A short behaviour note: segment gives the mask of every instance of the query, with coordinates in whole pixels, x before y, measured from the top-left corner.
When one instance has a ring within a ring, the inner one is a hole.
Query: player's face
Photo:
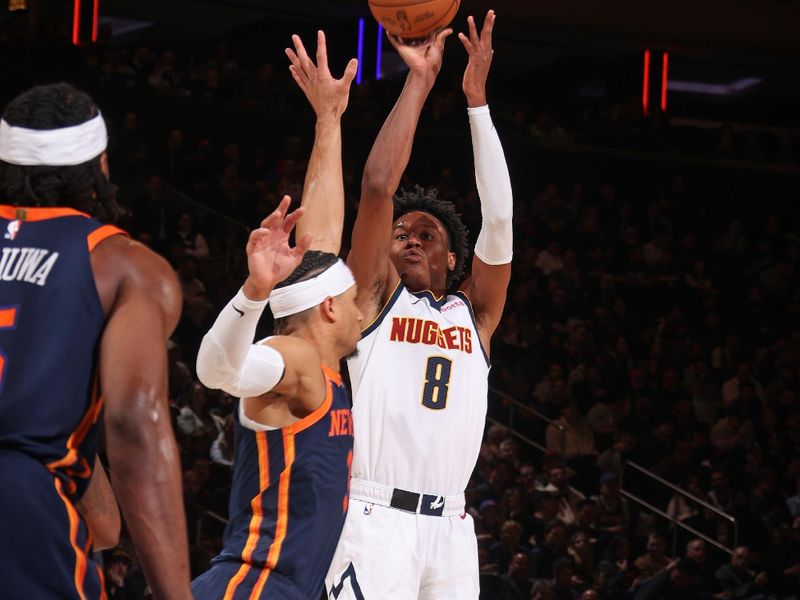
[[[357,286],[353,286],[337,298],[337,303],[342,313],[342,318],[338,320],[339,326],[339,333],[342,346],[344,351],[343,355],[348,356],[355,352],[357,344],[361,337],[363,316],[356,304],[357,290]]]
[[[395,219],[392,237],[391,258],[404,284],[412,291],[428,290],[441,293],[446,289],[447,273],[455,268],[455,254],[450,252],[447,231],[437,218],[428,213],[420,211],[412,211]]]

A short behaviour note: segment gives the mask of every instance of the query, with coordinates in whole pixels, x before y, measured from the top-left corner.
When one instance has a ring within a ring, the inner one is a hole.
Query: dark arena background
[[[515,262],[505,315],[493,340],[488,425],[481,455],[466,493],[468,510],[475,518],[481,570],[481,600],[518,600],[560,598],[656,600],[677,597],[651,585],[658,577],[690,577],[682,598],[796,598],[800,592],[800,399],[800,3],[796,0],[707,0],[574,2],[499,0],[492,3],[465,0],[452,26],[462,32],[471,13],[481,22],[489,7],[498,12],[488,98],[509,164],[514,191]],[[121,226],[168,259],[178,274],[185,296],[183,316],[169,346],[169,396],[181,452],[193,576],[202,572],[220,548],[231,481],[233,398],[205,388],[196,380],[194,363],[201,338],[246,275],[243,247],[248,234],[286,193],[299,202],[314,131],[314,114],[290,77],[285,54],[292,32],[311,42],[317,28],[325,29],[334,75],[356,55],[361,65],[343,121],[347,233],[352,228],[365,158],[404,81],[405,67],[368,12],[367,1],[196,0],[11,0],[0,25],[0,99],[4,105],[17,94],[38,83],[68,81],[92,94],[109,124],[111,173],[128,214]],[[474,240],[481,223],[461,79],[467,56],[454,37],[447,42],[443,69],[422,116],[407,176],[458,203]],[[143,599],[149,592],[124,528],[119,547],[103,556],[110,598]]]

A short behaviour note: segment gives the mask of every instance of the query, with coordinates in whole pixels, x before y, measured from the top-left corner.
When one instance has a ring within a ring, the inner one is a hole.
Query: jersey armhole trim
[[[481,340],[477,323],[472,305],[465,293],[459,290],[454,294],[464,301],[467,307],[478,338],[478,344],[482,352],[488,368],[491,368],[491,362]]]
[[[283,429],[289,434],[296,434],[306,429],[321,420],[330,410],[333,400],[333,386],[338,385],[335,380],[328,375],[328,370],[324,367],[322,367],[326,388],[326,395],[322,404],[311,413],[300,420]]]
[[[115,235],[122,235],[129,237],[128,233],[118,227],[111,225],[103,225],[87,235],[87,243],[89,252],[92,252],[98,244],[106,239]]]
[[[391,296],[378,314],[369,326],[361,332],[361,338],[363,339],[372,333],[382,322],[400,296],[401,293],[405,288],[401,280],[399,280]]]
[[[296,434],[306,429],[321,419],[330,409],[333,399],[333,385],[342,386],[341,377],[336,373],[326,367],[322,366],[322,370],[326,388],[326,394],[325,398],[320,406],[312,412],[301,419],[285,427],[277,427],[269,426],[251,419],[245,415],[244,406],[245,398],[240,399],[238,413],[240,424],[247,429],[257,432],[261,432],[282,430],[290,434]]]

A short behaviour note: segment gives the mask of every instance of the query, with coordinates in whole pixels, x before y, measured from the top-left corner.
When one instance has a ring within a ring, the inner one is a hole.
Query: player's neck
[[[335,341],[323,327],[304,327],[297,330],[292,334],[303,339],[312,345],[316,349],[321,364],[339,374],[340,369],[341,353]]]

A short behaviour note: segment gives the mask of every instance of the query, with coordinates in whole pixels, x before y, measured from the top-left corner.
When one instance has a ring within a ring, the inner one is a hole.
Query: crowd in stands
[[[649,152],[658,118],[646,119],[635,101],[609,106],[591,128],[558,126],[548,111],[532,109],[521,96],[496,85],[490,100],[515,181],[515,251],[513,277],[504,318],[493,342],[490,407],[485,442],[467,493],[468,509],[475,519],[485,600],[721,598],[800,598],[800,214],[790,208],[799,196],[763,173],[620,159],[574,158],[540,149],[542,142],[612,143]],[[246,269],[243,250],[247,232],[287,193],[299,201],[311,140],[311,115],[283,68],[268,61],[245,68],[225,40],[205,52],[166,45],[152,29],[128,44],[115,43],[106,29],[95,47],[70,51],[57,74],[94,94],[112,126],[110,164],[130,213],[123,224],[133,236],[162,253],[174,266],[184,293],[184,314],[170,344],[170,401],[182,453],[184,490],[194,574],[203,571],[220,546],[231,479],[235,399],[199,385],[193,369],[197,348],[218,310],[238,289]],[[471,170],[467,123],[457,85],[442,77],[424,115],[408,181],[437,186],[441,195],[456,202],[474,235],[479,229],[480,213]],[[362,160],[399,87],[397,80],[355,87],[345,126],[345,182],[350,226],[357,201]],[[7,29],[4,75],[19,73],[20,46],[29,54],[24,82],[37,83],[36,64],[61,44],[57,29],[46,23],[33,45],[23,30]],[[111,598],[142,598],[147,592],[129,542],[106,556],[106,580]],[[717,156],[795,163],[790,137],[777,148],[749,138],[740,146],[731,129],[722,128],[716,147],[696,149]],[[252,115],[266,115],[253,132]],[[529,446],[520,435],[543,446],[544,452]]]

